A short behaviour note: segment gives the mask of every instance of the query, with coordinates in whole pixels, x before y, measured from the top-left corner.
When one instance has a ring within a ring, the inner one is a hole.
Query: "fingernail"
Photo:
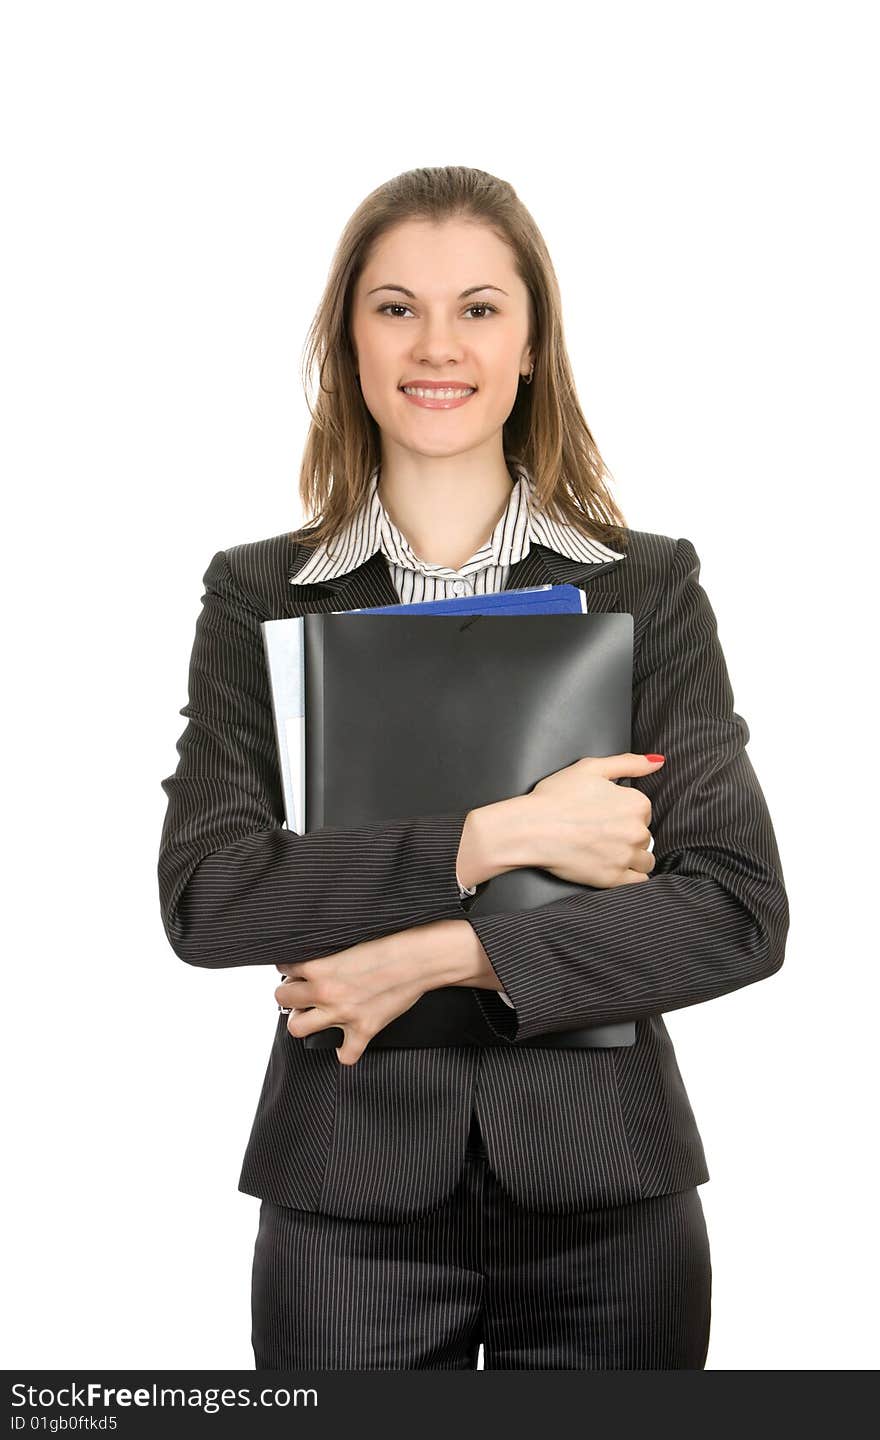
[[[648,754],[644,757],[651,762],[663,761],[666,758],[660,754]]]

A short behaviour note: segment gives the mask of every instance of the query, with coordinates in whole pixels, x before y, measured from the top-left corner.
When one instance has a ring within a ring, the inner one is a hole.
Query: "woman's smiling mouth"
[[[476,391],[475,387],[453,386],[400,386],[400,390],[410,402],[424,408],[445,410],[458,407],[467,402]]]

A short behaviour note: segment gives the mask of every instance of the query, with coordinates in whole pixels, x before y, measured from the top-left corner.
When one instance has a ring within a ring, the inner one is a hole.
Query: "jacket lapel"
[[[573,559],[548,547],[533,543],[525,556],[513,565],[504,588],[510,590],[549,583],[556,584],[564,583],[573,584],[584,590],[599,576],[616,569],[627,558],[591,562]],[[588,592],[588,609],[614,610],[618,599],[616,594],[603,586]]]
[[[306,611],[333,611],[400,604],[384,555],[378,550],[365,562],[348,572],[320,582],[298,586],[289,583],[290,600],[293,613],[298,615]],[[288,580],[295,580],[296,572],[306,562],[306,552],[298,552],[288,576]]]

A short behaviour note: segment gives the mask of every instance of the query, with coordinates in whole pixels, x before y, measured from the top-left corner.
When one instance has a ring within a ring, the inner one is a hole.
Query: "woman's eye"
[[[389,302],[380,306],[377,313],[383,314],[393,310],[402,311],[411,308],[399,302]],[[469,310],[482,310],[497,314],[497,308],[486,302],[475,302],[466,309]]]

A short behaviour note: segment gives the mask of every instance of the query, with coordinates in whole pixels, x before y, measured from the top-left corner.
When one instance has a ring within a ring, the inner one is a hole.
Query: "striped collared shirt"
[[[401,530],[392,521],[378,493],[380,466],[371,473],[367,499],[332,543],[332,555],[320,545],[292,579],[291,584],[316,583],[346,573],[364,563],[379,550],[384,554],[400,603],[406,604],[465,595],[486,594],[503,590],[512,567],[527,554],[533,541],[574,559],[593,562],[624,557],[619,553],[539,511],[534,501],[534,484],[526,467],[508,457],[512,480],[509,502],[489,537],[458,569],[423,561],[417,556]],[[465,887],[458,881],[461,898],[475,893],[477,886]],[[513,1008],[504,991],[499,996]]]
[[[546,546],[574,560],[598,562],[622,557],[621,553],[581,534],[577,529],[552,519],[535,506],[533,481],[525,467],[509,458],[508,465],[515,476],[507,506],[487,540],[457,569],[424,561],[416,555],[403,533],[392,521],[378,493],[380,466],[371,473],[367,499],[333,542],[332,554],[319,545],[290,582],[295,585],[321,582],[354,569],[382,550],[401,602],[406,604],[470,594],[484,594],[503,589],[512,566],[527,554],[532,542]]]

